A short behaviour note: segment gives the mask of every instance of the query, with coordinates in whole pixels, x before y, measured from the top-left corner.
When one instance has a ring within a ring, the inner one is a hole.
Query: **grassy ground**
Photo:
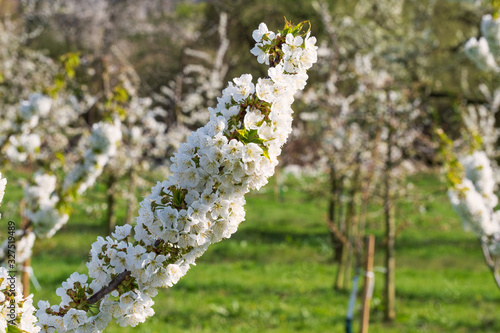
[[[327,230],[324,223],[325,200],[312,198],[291,188],[285,193],[283,202],[276,201],[271,186],[247,197],[247,220],[232,238],[212,246],[184,278],[173,288],[162,290],[155,300],[155,316],[136,328],[122,328],[113,324],[107,332],[342,332],[349,294],[336,292],[332,288],[336,270],[332,263]],[[372,306],[370,332],[500,332],[500,293],[484,263],[475,237],[463,231],[447,200],[445,189],[434,174],[423,174],[412,178],[416,188],[411,192],[421,198],[411,204],[401,204],[398,209],[400,217],[400,233],[397,239],[397,321],[392,324],[383,324],[383,310],[380,300],[383,284],[383,273],[376,273],[375,297]],[[37,241],[32,267],[44,289],[36,292],[35,298],[56,301],[55,288],[74,271],[86,272],[85,262],[90,245],[105,229],[98,210],[89,209],[90,205],[83,204],[78,206],[68,225],[51,239]],[[372,207],[370,230],[376,234],[378,243],[375,265],[382,266],[381,207]],[[21,192],[12,185],[4,200],[4,207],[14,200]],[[95,189],[92,194],[93,202],[102,202],[102,189]],[[4,213],[3,221],[14,219]]]

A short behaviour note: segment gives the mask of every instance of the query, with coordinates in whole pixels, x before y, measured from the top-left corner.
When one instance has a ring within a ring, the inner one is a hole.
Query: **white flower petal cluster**
[[[480,137],[483,151],[477,151],[464,158],[460,161],[465,171],[465,176],[461,183],[448,191],[453,206],[460,217],[466,230],[473,230],[481,241],[483,248],[487,246],[488,255],[497,257],[500,253],[500,210],[495,210],[498,203],[498,198],[496,194],[498,177],[493,170],[497,171],[498,167],[494,159],[498,152],[496,144],[498,140],[499,132],[495,125],[496,114],[499,106],[499,95],[497,90],[491,93],[485,85],[480,85],[479,88],[489,102],[489,108],[482,106],[473,107],[469,106],[464,116],[465,124],[469,131]],[[478,40],[471,38],[465,45],[465,53],[476,65],[481,70],[498,72],[500,70],[497,64],[500,60],[500,18],[493,18],[490,14],[482,16],[481,27],[482,37]],[[489,267],[493,270],[497,270],[487,261]]]
[[[6,147],[5,152],[9,160],[15,163],[25,162],[29,156],[33,156],[40,147],[41,143],[40,135],[32,133],[28,134],[24,133],[19,134],[14,136],[14,135],[9,137],[9,145]]]
[[[24,193],[27,205],[26,212],[26,216],[31,222],[35,234],[39,237],[52,237],[61,227],[67,223],[69,215],[59,208],[60,200],[72,195],[72,190],[75,190],[77,194],[82,194],[86,189],[94,184],[97,178],[102,172],[103,168],[116,153],[117,145],[121,139],[120,121],[115,121],[113,124],[103,121],[94,125],[92,132],[87,141],[89,148],[84,152],[83,159],[74,169],[67,174],[63,184],[62,199],[57,193],[57,179],[55,175],[36,173],[31,184],[27,185],[24,190]],[[32,237],[30,232],[25,232],[22,237]],[[32,240],[26,240],[26,244],[32,244]]]
[[[478,150],[472,154],[461,159],[461,163],[465,170],[465,177],[460,184],[449,190],[449,194],[450,200],[454,209],[460,217],[465,229],[474,231],[479,236],[493,236],[500,233],[500,222],[498,213],[493,210],[498,202],[498,198],[495,194],[496,183],[490,161],[484,152]]]
[[[478,68],[484,71],[491,70],[498,71],[498,66],[493,55],[490,51],[487,41],[483,36],[478,40],[474,37],[469,39],[465,45],[465,52],[468,58],[472,60]]]
[[[57,179],[55,175],[36,173],[33,179],[33,183],[26,186],[24,190],[24,196],[26,200],[27,207],[25,215],[32,223],[34,232],[40,237],[50,237],[66,223],[69,217],[67,214],[59,212],[60,211],[56,207],[60,199],[56,193],[56,185]]]
[[[167,127],[164,121],[168,112],[160,108],[151,108],[152,102],[151,98],[138,98],[135,94],[132,86],[128,92],[132,95],[130,103],[127,109],[127,117],[121,124],[121,130],[124,142],[117,147],[116,153],[113,153],[113,158],[109,159],[108,166],[117,178],[133,171],[139,173],[148,168],[156,160],[163,159],[166,154],[170,139],[168,135]]]
[[[500,70],[497,63],[500,58],[500,19],[494,19],[491,15],[487,14],[482,17],[481,26],[481,32],[483,36],[479,38],[479,40],[474,37],[469,39],[465,45],[465,53],[476,65],[480,69],[485,71],[492,70],[496,72]]]
[[[0,205],[2,201],[5,193],[5,190],[7,182],[6,178],[4,178],[0,171]],[[1,218],[1,214],[0,216]]]
[[[493,54],[498,55],[500,51],[500,19],[495,19],[489,14],[485,14],[482,18],[480,29],[482,34],[487,41],[489,48]]]
[[[23,235],[22,230],[17,230],[16,235],[18,240],[16,243],[16,262],[23,263],[32,256],[32,250],[36,237],[34,233],[30,232]],[[4,258],[9,251],[4,250]]]
[[[494,192],[496,188],[496,184],[493,170],[489,159],[485,152],[481,151],[476,151],[469,155],[464,157],[460,161],[465,170],[466,176],[473,184],[475,189],[484,197],[485,203],[492,210],[498,203],[498,198]]]
[[[464,179],[463,182],[454,189],[449,191],[450,200],[455,211],[461,218],[465,230],[472,231],[479,235],[491,235],[500,232],[500,225],[495,214],[485,203],[484,197],[478,192],[476,190],[473,183],[469,179]]]
[[[252,36],[256,43],[255,47],[249,52],[256,56],[259,63],[269,65],[269,53],[264,50],[263,45],[269,45],[272,40],[276,38],[276,34],[273,32],[268,30],[266,23],[261,23],[258,28],[258,29],[253,32]]]
[[[36,310],[33,304],[33,295],[29,295],[27,298],[23,298],[22,291],[19,287],[19,283],[16,279],[15,274],[9,274],[9,271],[5,267],[0,267],[0,332],[6,332],[9,326],[17,327],[20,331],[34,333],[40,332],[40,327],[37,326],[37,318],[34,314]]]
[[[83,162],[76,166],[66,177],[63,184],[63,188],[66,192],[75,186],[78,194],[82,194],[86,189],[94,184],[97,178],[102,172],[104,167],[116,153],[118,145],[122,138],[121,125],[120,121],[116,119],[113,123],[102,121],[93,125],[91,133],[87,143],[89,146],[83,155]]]
[[[286,43],[283,47],[285,63],[285,70],[290,73],[298,73],[298,68],[305,70],[309,69],[317,60],[317,55],[315,43],[316,43],[316,37],[310,37],[310,33],[307,34],[305,38],[298,36],[294,37],[290,32],[286,37]],[[302,87],[298,89],[304,89]]]
[[[14,163],[18,163],[26,161],[30,156],[34,156],[39,150],[41,143],[40,135],[31,132],[38,125],[40,117],[46,117],[51,109],[52,99],[39,93],[29,95],[29,100],[21,101],[17,115],[17,117],[11,125],[12,135],[8,136],[8,143],[5,152],[10,161]]]
[[[27,101],[22,101],[20,105],[19,114],[22,119],[23,119],[23,123],[27,123],[35,127],[38,122],[39,117],[43,117],[47,116],[51,108],[52,102],[51,98],[40,93],[32,93]]]
[[[291,105],[296,92],[304,87],[308,77],[306,73],[316,55],[315,38],[307,35],[302,41],[293,36],[274,41],[279,35],[270,34],[262,23],[254,33],[256,41],[263,38],[282,52],[286,46],[290,51],[270,68],[266,79],[259,79],[255,85],[250,74],[246,74],[234,79],[223,91],[216,107],[209,109],[210,119],[206,125],[190,135],[172,159],[171,174],[168,180],[157,183],[152,189],[152,193],[142,201],[135,227],[118,227],[110,238],[99,237],[92,247],[88,264],[90,283],[84,275],[73,274],[56,293],[61,297],[61,304],[52,306],[46,302],[40,302],[37,314],[42,332],[49,332],[51,327],[57,326],[57,332],[100,332],[113,317],[121,326],[135,326],[154,314],[152,297],[156,296],[158,287],[170,287],[177,282],[206,250],[210,244],[231,236],[245,217],[245,194],[252,189],[259,189],[273,173],[282,147],[291,131],[292,113]],[[99,304],[99,314],[92,316],[83,313],[74,306],[69,310],[68,304],[84,304],[78,309],[84,309],[89,297],[98,291],[107,288],[117,277],[122,277],[120,286],[102,299]],[[308,57],[299,57],[300,50],[307,52]],[[135,242],[127,241],[133,232]]]

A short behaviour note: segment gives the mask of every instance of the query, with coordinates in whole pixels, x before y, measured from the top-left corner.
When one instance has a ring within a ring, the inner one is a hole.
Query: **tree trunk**
[[[392,175],[393,163],[392,158],[393,138],[394,130],[390,123],[390,118],[393,116],[389,109],[389,115],[387,145],[387,153],[384,171],[384,200],[385,236],[385,265],[386,269],[385,284],[385,288],[384,292],[385,296],[385,320],[391,322],[394,320],[396,315],[395,310],[395,237],[396,227],[395,214],[394,210],[395,208],[393,200],[394,196],[394,189]]]
[[[351,216],[349,216],[349,207],[344,207],[342,200],[342,195],[344,191],[344,177],[342,176],[339,180],[340,185],[337,192],[336,201],[339,207],[337,217],[339,227],[338,227],[341,245],[340,248],[340,258],[335,285],[335,290],[347,290],[350,283],[349,275],[350,277],[350,258],[352,249],[351,248],[349,240],[350,236],[350,229],[352,226]]]
[[[344,237],[346,229],[345,225],[345,221],[343,221],[343,211],[342,207],[341,196],[343,185],[343,179],[337,179],[336,168],[332,165],[330,169],[330,190],[328,216],[330,225],[334,228],[335,232],[330,227],[330,232],[332,247],[334,252],[333,257],[334,262],[338,264],[338,269],[334,284],[334,290],[342,290],[346,289],[345,280],[346,267],[348,256],[346,245],[346,238]]]
[[[387,321],[393,321],[396,315],[395,310],[395,232],[396,226],[394,212],[394,207],[392,199],[388,198],[385,203],[385,213],[386,235],[385,264],[387,272],[385,282],[385,296],[386,300],[385,319]]]
[[[346,290],[347,288],[346,281],[345,275],[346,277],[346,270],[348,259],[348,250],[346,244],[342,244],[341,248],[342,248],[340,260],[338,264],[338,268],[335,282],[334,287],[334,289],[339,291],[342,290]]]
[[[336,177],[336,173],[335,168],[331,165],[330,172],[330,190],[328,211],[328,215],[329,223],[334,224],[338,222],[336,216],[337,205],[339,197],[338,192],[338,183]],[[330,237],[333,250],[333,259],[334,263],[340,263],[342,256],[342,241],[337,234],[331,231],[330,233]]]
[[[358,197],[360,189],[360,178],[361,168],[358,154],[355,160],[355,168],[353,176],[351,180],[351,186],[349,192],[349,201],[346,210],[346,238],[348,242],[346,250],[347,252],[347,258],[345,274],[345,284],[348,289],[350,287],[351,279],[351,274],[353,263],[359,268],[361,264],[361,259],[362,253],[359,253],[356,244],[358,244],[359,232],[359,217],[356,212],[358,205]],[[359,240],[360,243],[363,240]]]
[[[371,184],[374,179],[376,164],[379,157],[379,150],[378,150],[381,140],[381,132],[380,119],[377,125],[377,131],[375,136],[372,142],[372,156],[370,164],[366,173],[362,179],[360,186],[361,193],[361,204],[359,218],[359,233],[364,235],[367,221],[368,204],[370,197],[371,193],[370,188]],[[358,238],[359,242],[357,246],[359,253],[361,253],[363,246],[361,238]]]
[[[107,202],[107,218],[106,216],[107,234],[110,235],[113,231],[116,224],[116,216],[115,212],[116,208],[116,204],[115,191],[114,186],[116,182],[116,179],[114,175],[110,174],[108,177],[106,184],[107,188],[106,190]]]

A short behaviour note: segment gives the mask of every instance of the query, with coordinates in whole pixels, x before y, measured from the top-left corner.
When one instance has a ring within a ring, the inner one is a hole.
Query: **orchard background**
[[[499,241],[494,232],[464,232],[459,217],[454,213],[446,192],[464,176],[457,160],[473,151],[485,151],[497,176],[498,67],[464,46],[471,37],[485,35],[480,28],[483,15],[498,13],[496,1],[259,1],[114,1],[104,0],[28,1],[0,0],[0,170],[8,182],[1,208],[3,228],[0,233],[3,242],[9,220],[28,225],[37,236],[32,253],[24,253],[34,273],[30,286],[35,306],[40,299],[58,303],[55,291],[73,271],[85,274],[90,245],[99,236],[111,234],[115,225],[133,224],[141,201],[158,179],[167,179],[172,155],[191,132],[206,123],[227,81],[244,73],[265,77],[265,72],[250,51],[254,46],[252,31],[263,21],[273,32],[283,27],[283,17],[294,23],[309,20],[318,47],[318,64],[308,71],[309,82],[294,104],[294,129],[283,150],[277,172],[266,187],[247,196],[246,220],[230,239],[212,246],[187,276],[171,288],[160,290],[154,304],[155,316],[134,328],[122,328],[113,322],[105,332],[292,332],[343,332],[353,275],[363,274],[363,236],[376,235],[375,286],[371,307],[370,332],[499,332],[498,290],[491,273],[499,264],[486,265],[478,238],[486,245]],[[54,224],[35,214],[39,204],[22,190],[28,184],[36,188],[35,171],[50,171],[61,185]],[[117,148],[102,149],[91,138],[97,126],[117,126],[113,116],[121,119]],[[22,112],[23,102],[40,103],[38,92],[51,99],[49,112],[41,112],[37,122]],[[90,154],[103,168],[94,168],[84,163]],[[355,305],[354,324],[357,329],[360,301]]]

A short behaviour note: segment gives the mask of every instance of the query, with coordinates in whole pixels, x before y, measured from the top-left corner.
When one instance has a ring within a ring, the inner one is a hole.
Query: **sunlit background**
[[[360,281],[352,319],[353,331],[359,331],[366,254],[365,235],[375,235],[374,289],[370,313],[370,332],[500,332],[499,288],[492,273],[498,273],[497,251],[485,252],[480,232],[465,231],[446,194],[462,171],[453,163],[474,151],[485,151],[497,175],[499,80],[497,69],[479,68],[466,56],[465,45],[472,36],[479,39],[482,16],[496,13],[495,1],[417,0],[296,1],[274,0],[175,1],[169,0],[0,0],[0,169],[9,181],[1,208],[3,222],[22,223],[23,187],[40,167],[62,176],[79,163],[85,148],[79,141],[88,134],[93,124],[118,111],[123,119],[123,138],[115,158],[108,163],[93,186],[71,203],[69,222],[52,237],[36,239],[31,264],[34,273],[30,287],[36,301],[46,299],[57,302],[55,290],[74,270],[84,274],[90,245],[98,235],[108,235],[116,224],[134,223],[139,203],[156,181],[168,178],[170,158],[191,131],[204,125],[228,81],[247,72],[255,78],[266,76],[266,67],[258,63],[250,52],[255,44],[251,33],[263,21],[271,31],[282,29],[286,20],[296,23],[307,21],[318,45],[318,62],[308,73],[310,82],[294,103],[294,130],[285,147],[276,173],[267,186],[247,197],[246,220],[232,239],[213,245],[178,284],[155,297],[154,317],[134,328],[122,328],[114,324],[105,332],[344,332],[349,298],[357,276]],[[54,99],[50,113],[34,130],[41,135],[40,157],[31,158],[27,147],[6,142],[21,102],[34,93],[42,93]]]

